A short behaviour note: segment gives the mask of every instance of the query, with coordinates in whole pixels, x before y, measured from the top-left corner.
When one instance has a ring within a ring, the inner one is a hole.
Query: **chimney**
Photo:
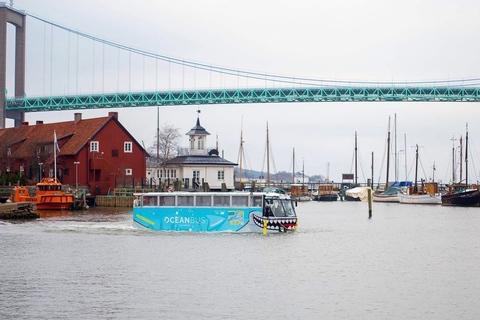
[[[22,126],[28,126],[29,124],[29,122],[25,121],[23,123],[22,121]]]
[[[118,121],[118,112],[109,112],[108,115],[109,117],[113,117],[112,116],[116,118]]]
[[[82,113],[74,113],[74,123],[76,124],[82,120]]]
[[[43,122],[42,120],[37,120],[36,123],[36,125],[40,125],[44,123]]]

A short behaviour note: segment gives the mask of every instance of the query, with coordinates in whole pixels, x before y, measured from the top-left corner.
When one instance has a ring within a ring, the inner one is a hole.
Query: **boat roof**
[[[265,195],[267,197],[275,197],[283,199],[290,199],[289,195],[279,193],[269,192],[199,192],[177,191],[172,192],[156,192],[138,193],[134,193],[134,196],[140,196],[144,195],[153,196],[190,196],[194,195],[199,196],[255,196],[261,196]]]

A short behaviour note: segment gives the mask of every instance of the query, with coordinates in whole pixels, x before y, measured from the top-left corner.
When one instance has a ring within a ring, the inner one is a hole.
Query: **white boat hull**
[[[413,204],[440,204],[442,203],[441,198],[441,194],[437,193],[438,194],[430,194],[416,195],[398,194],[398,198],[400,203]]]
[[[378,202],[399,202],[399,198],[398,195],[373,195],[373,201]]]

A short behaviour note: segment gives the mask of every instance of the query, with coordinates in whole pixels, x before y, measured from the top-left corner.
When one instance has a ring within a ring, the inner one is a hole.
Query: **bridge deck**
[[[441,102],[480,102],[480,87],[446,87],[324,87],[302,88],[277,88],[229,89],[207,90],[172,91],[127,93],[57,96],[51,97],[14,98],[6,99],[6,111],[37,112],[80,109],[109,108],[158,106],[183,105],[220,104],[306,102],[343,102],[366,101],[372,102],[379,101],[406,102],[416,101]]]

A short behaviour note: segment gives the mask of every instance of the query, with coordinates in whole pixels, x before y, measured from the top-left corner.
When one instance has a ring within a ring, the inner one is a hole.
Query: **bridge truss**
[[[311,88],[270,88],[199,90],[146,92],[59,96],[48,97],[16,98],[6,99],[6,110],[25,112],[38,112],[83,109],[137,107],[188,105],[224,104],[261,103],[315,102],[345,102],[362,101],[373,102],[377,101],[400,102],[480,102],[480,88],[476,87],[313,87]]]

